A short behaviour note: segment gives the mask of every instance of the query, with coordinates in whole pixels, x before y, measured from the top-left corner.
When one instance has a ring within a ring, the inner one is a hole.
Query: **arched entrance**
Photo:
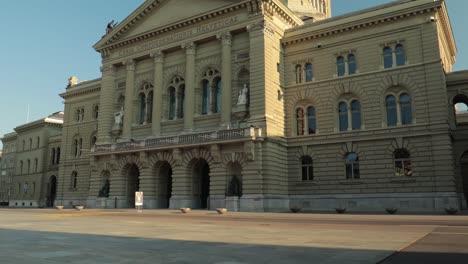
[[[49,188],[49,192],[47,204],[47,207],[53,207],[56,198],[57,188],[57,180],[56,176],[51,176],[49,182],[50,186]]]
[[[138,166],[135,164],[129,164],[125,167],[124,172],[125,177],[126,175],[127,185],[127,194],[126,192],[128,204],[126,205],[130,208],[134,208],[135,206],[135,192],[140,191],[140,172]]]
[[[464,153],[460,161],[461,173],[463,190],[465,199],[467,204],[468,204],[468,151]]]
[[[210,169],[209,165],[205,159],[198,159],[194,161],[192,167],[193,187],[193,191],[195,198],[194,208],[209,209],[210,182],[210,178],[209,173],[210,173]]]
[[[456,122],[457,124],[462,123],[466,123],[468,120],[468,98],[466,95],[462,94],[457,94],[453,99],[453,103],[455,114]]]
[[[167,162],[165,162],[160,165],[159,169],[158,186],[158,192],[157,192],[160,198],[161,202],[160,204],[162,208],[166,209],[169,208],[170,204],[170,199],[172,195],[172,169],[171,165]]]

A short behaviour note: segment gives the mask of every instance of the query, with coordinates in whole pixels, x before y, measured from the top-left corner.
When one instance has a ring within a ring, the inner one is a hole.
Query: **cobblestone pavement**
[[[10,264],[75,263],[183,263],[229,264],[321,263],[359,264],[390,263],[438,263],[425,260],[450,259],[449,263],[468,263],[468,216],[425,216],[301,214],[239,213],[220,215],[213,211],[193,211],[187,214],[169,210],[145,210],[139,213],[134,210],[86,210],[82,211],[41,209],[0,209],[0,263]]]

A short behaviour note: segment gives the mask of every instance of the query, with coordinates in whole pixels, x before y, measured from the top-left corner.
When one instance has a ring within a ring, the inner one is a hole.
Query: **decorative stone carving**
[[[110,183],[109,179],[105,179],[107,180],[105,181],[104,185],[99,192],[99,193],[98,197],[104,198],[108,198],[109,196],[110,187]]]
[[[110,33],[118,23],[113,20],[107,24],[106,30],[106,34]]]
[[[247,86],[247,84],[244,84],[242,89],[239,92],[238,100],[237,105],[248,105],[248,96],[249,90]]]
[[[118,125],[119,126],[123,125],[124,111],[124,107],[122,106],[120,111],[114,114],[115,122],[114,126],[115,125]]]
[[[68,84],[67,88],[73,87],[73,86],[77,85],[79,80],[78,79],[76,76],[71,76],[68,80]]]

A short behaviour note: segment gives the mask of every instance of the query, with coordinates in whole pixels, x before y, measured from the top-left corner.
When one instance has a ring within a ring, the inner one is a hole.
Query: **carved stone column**
[[[99,124],[98,129],[98,140],[99,144],[111,143],[111,131],[114,120],[113,116],[115,111],[114,102],[115,71],[115,67],[112,65],[105,65],[101,67],[102,77],[101,83],[100,102]]]
[[[186,88],[185,92],[186,100],[185,98],[186,109],[184,117],[184,124],[185,130],[189,131],[193,130],[194,125],[193,116],[194,118],[195,106],[195,62],[196,46],[193,42],[182,45],[182,48],[185,48],[186,52],[186,69],[185,82]]]
[[[154,59],[154,90],[153,97],[152,130],[153,135],[161,135],[161,116],[163,111],[162,106],[163,105],[162,98],[162,90],[164,89],[163,84],[163,74],[164,58],[164,54],[160,51],[150,54]]]
[[[221,72],[222,80],[222,108],[221,121],[224,126],[229,126],[231,122],[232,100],[232,52],[231,41],[232,37],[230,33],[226,32],[217,36],[221,41],[222,47],[222,74]]]
[[[133,113],[132,109],[133,101],[135,77],[135,63],[133,60],[129,60],[124,63],[126,66],[127,73],[126,78],[125,104],[124,109],[125,113],[124,115],[123,134],[123,138],[127,139],[131,138],[131,132],[133,121]]]

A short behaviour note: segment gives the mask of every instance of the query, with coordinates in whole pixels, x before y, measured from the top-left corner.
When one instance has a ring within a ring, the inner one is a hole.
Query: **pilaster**
[[[186,72],[185,81],[186,91],[185,89],[186,97],[185,102],[186,106],[185,109],[186,109],[184,117],[184,124],[185,130],[189,131],[193,130],[194,123],[193,118],[194,118],[195,106],[195,63],[196,45],[192,42],[182,45],[186,52]]]
[[[131,132],[133,121],[133,113],[132,108],[134,91],[135,75],[135,63],[133,60],[129,60],[124,63],[127,73],[126,77],[126,81],[125,102],[125,109],[123,129],[123,137],[127,139],[131,137]]]
[[[152,133],[156,136],[161,134],[161,116],[163,111],[162,106],[162,101],[163,79],[164,55],[161,51],[151,54],[154,60],[154,86],[153,101],[154,103],[152,117],[153,117],[152,124]]]
[[[232,43],[232,36],[230,32],[226,32],[217,36],[217,38],[221,41],[222,49],[222,71],[221,75],[222,79],[222,108],[221,121],[223,125],[229,126],[231,122],[232,102]]]
[[[101,67],[102,77],[101,83],[100,102],[100,111],[98,131],[98,141],[100,144],[111,143],[111,131],[114,119],[113,117],[115,108],[114,109],[114,104],[113,95],[115,83],[115,67],[112,65],[104,65]]]

